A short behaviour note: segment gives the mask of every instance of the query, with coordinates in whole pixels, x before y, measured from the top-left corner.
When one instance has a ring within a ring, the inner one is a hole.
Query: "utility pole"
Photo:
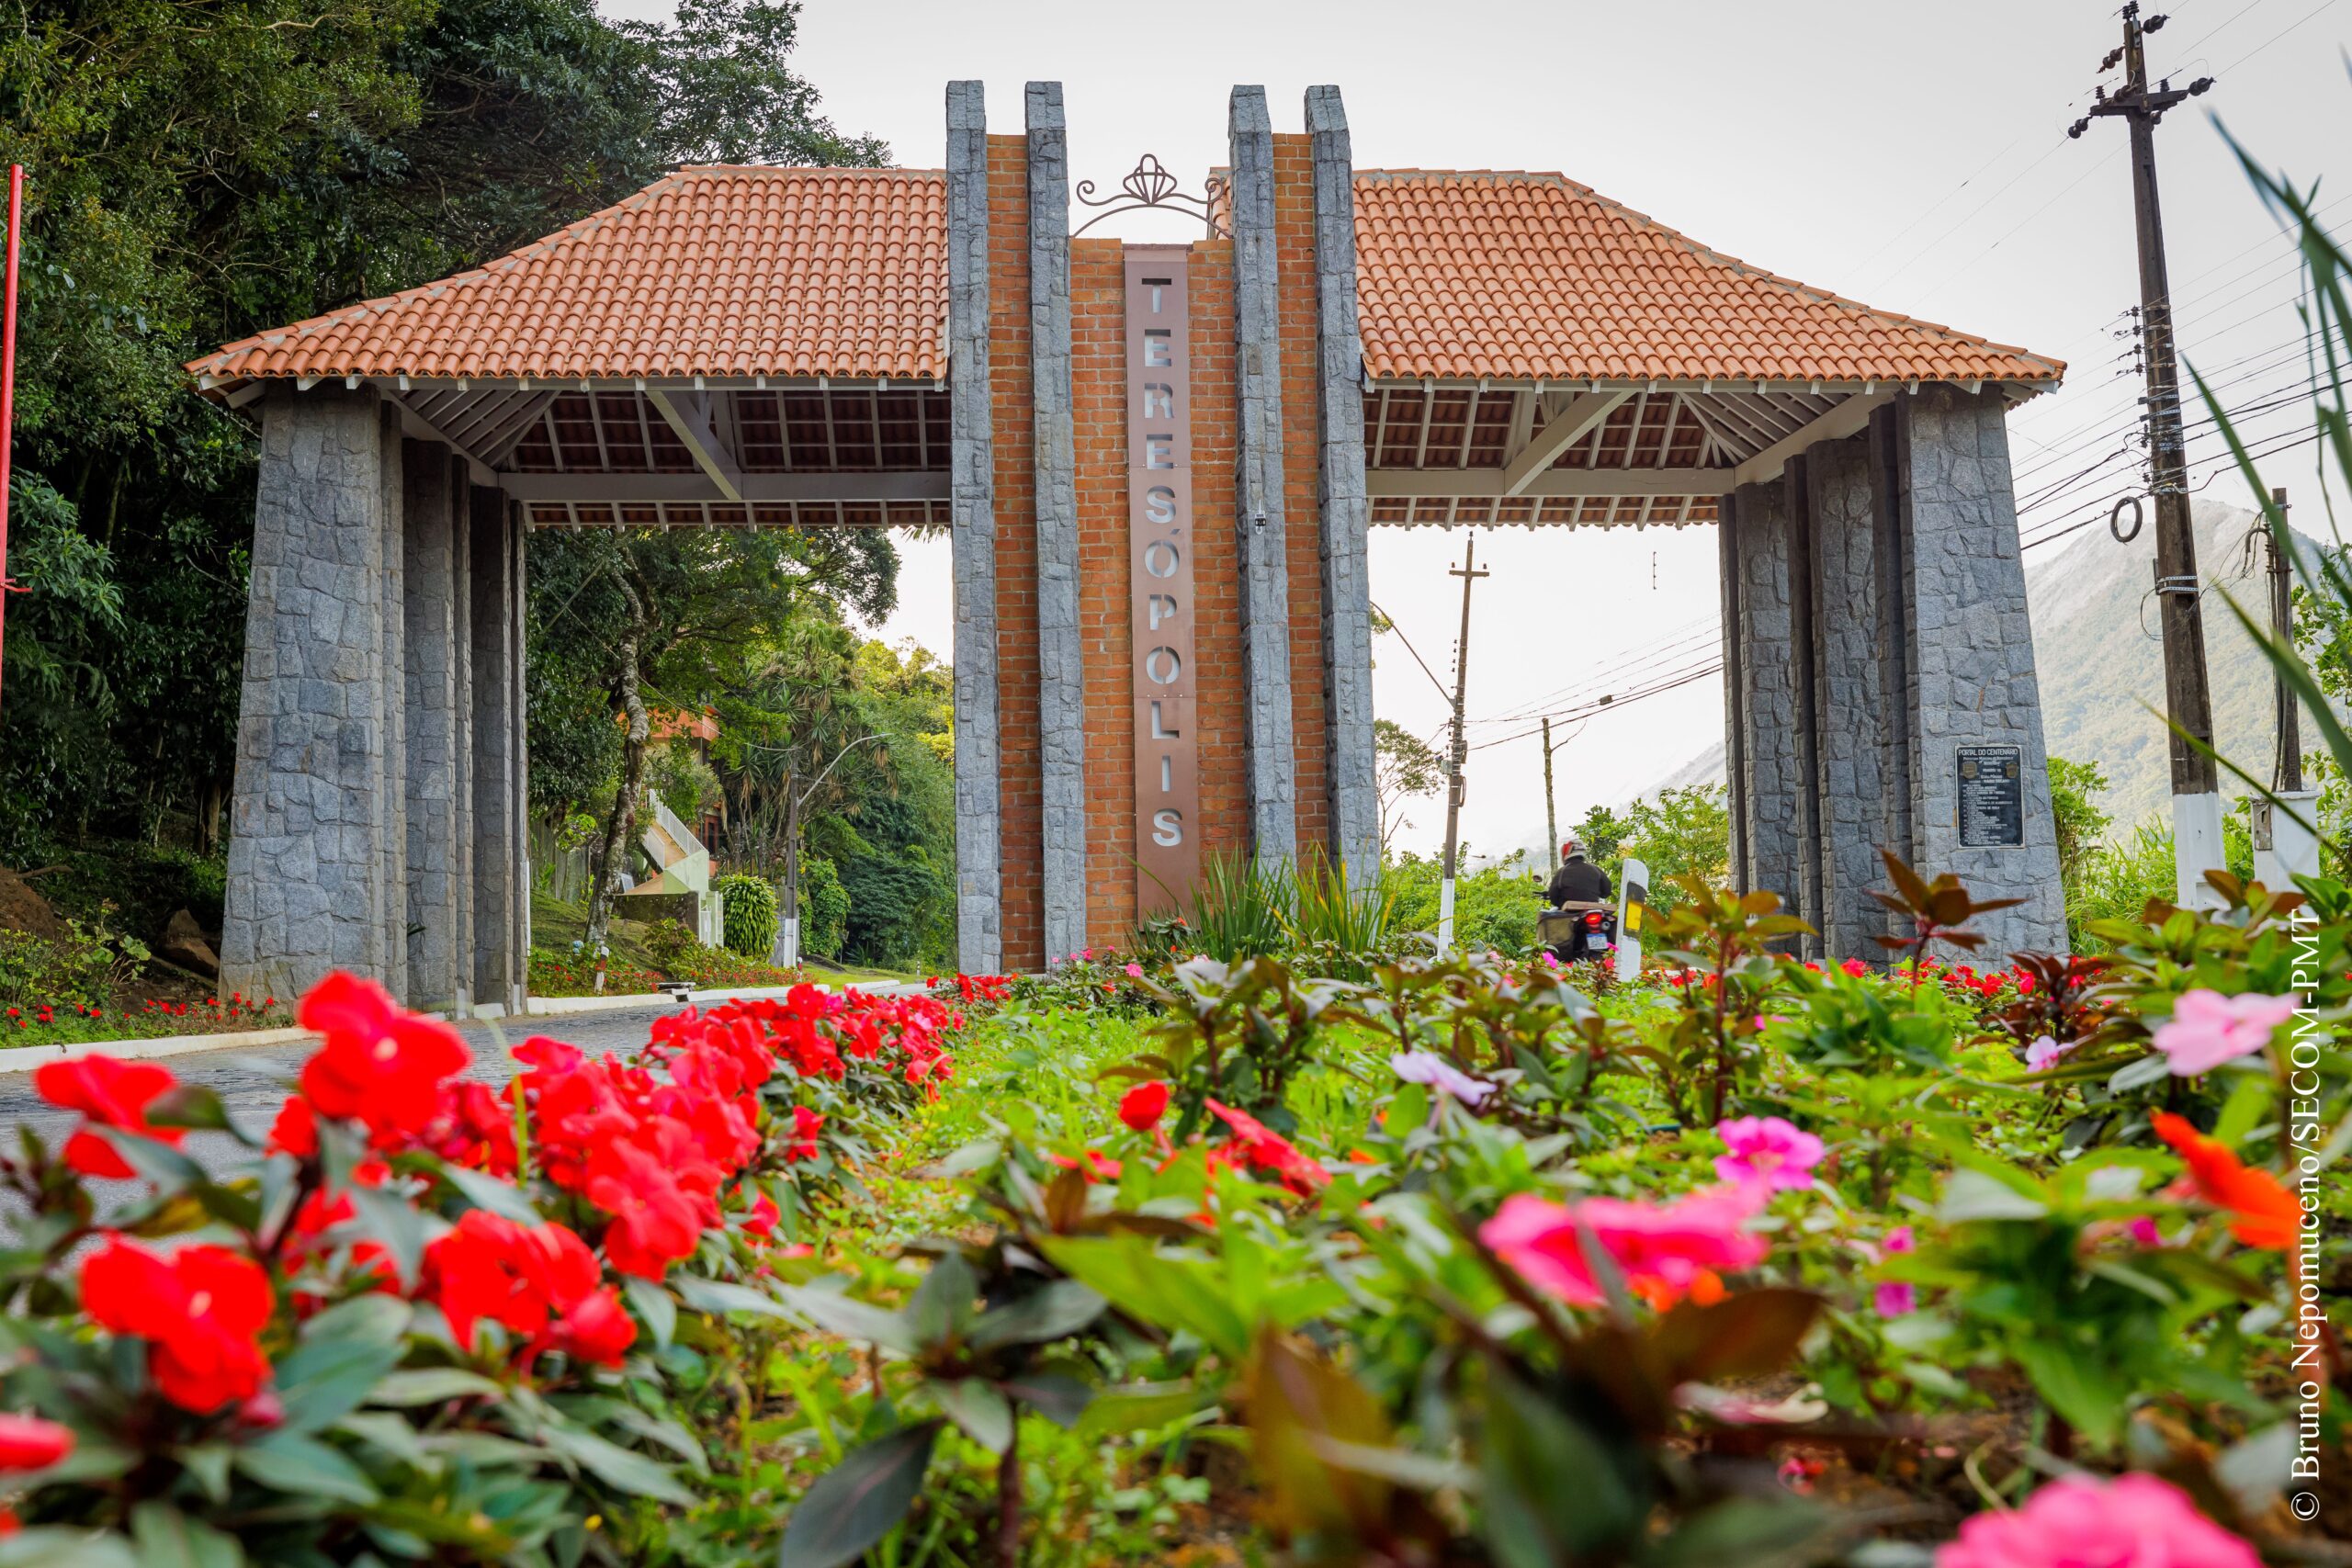
[[[1559,841],[1555,807],[1553,747],[1549,716],[1544,716],[1541,722],[1544,754],[1544,777],[1547,830],[1546,860],[1558,854]]]
[[[2139,254],[2146,418],[2155,528],[2155,584],[2163,634],[2178,904],[2210,906],[2217,901],[2203,881],[2207,870],[2225,865],[2194,536],[2185,472],[2185,440],[2152,133],[2166,110],[2212,86],[2211,78],[2199,78],[2185,89],[2173,89],[2167,77],[2150,89],[2143,40],[2167,20],[2160,14],[2142,22],[2137,0],[2122,6],[2123,44],[2106,57],[2101,71],[2121,63],[2127,79],[2112,96],[2101,86],[2091,113],[2070,127],[2069,137],[2080,138],[2093,117],[2120,116],[2127,120]]]
[[[2293,693],[2283,673],[2274,672],[2274,705],[2277,741],[2273,789],[2280,793],[2303,790],[2299,728],[2299,711]],[[2278,536],[2266,525],[2273,630],[2282,647],[2291,649],[2294,644],[2291,563],[2287,553],[2279,548]],[[2289,511],[2286,490],[2273,488],[2272,502],[2283,526]]]
[[[1456,680],[1452,698],[1451,739],[1446,763],[1448,800],[1440,895],[1438,950],[1441,958],[1452,951],[1455,887],[1458,864],[1458,821],[1464,793],[1463,768],[1467,757],[1464,727],[1467,659],[1472,588],[1476,580],[1490,573],[1475,568],[1475,529],[1466,535],[1464,565],[1448,572],[1464,580],[1462,617],[1458,642]]]

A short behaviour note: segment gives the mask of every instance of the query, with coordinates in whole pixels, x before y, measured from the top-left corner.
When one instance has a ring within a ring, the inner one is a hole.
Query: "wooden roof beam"
[[[1545,423],[1499,472],[1501,488],[1492,493],[1506,497],[1527,494],[1532,484],[1577,441],[1593,430],[1633,394],[1632,389],[1583,393],[1573,400],[1566,408]]]
[[[732,452],[718,439],[711,417],[709,397],[649,387],[644,396],[674,432],[707,477],[729,502],[741,502],[744,499],[744,477]]]

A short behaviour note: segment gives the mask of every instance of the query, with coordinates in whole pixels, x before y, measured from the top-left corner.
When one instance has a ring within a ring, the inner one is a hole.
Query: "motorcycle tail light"
[[[1600,910],[1587,911],[1583,918],[1585,926],[1591,929],[1598,929],[1603,924],[1604,915]]]

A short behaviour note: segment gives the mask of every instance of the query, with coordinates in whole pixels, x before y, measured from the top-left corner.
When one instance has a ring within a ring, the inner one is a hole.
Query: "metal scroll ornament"
[[[1144,153],[1134,169],[1124,177],[1116,193],[1097,197],[1094,181],[1079,181],[1074,197],[1079,205],[1099,209],[1073,232],[1080,236],[1103,220],[1119,213],[1150,209],[1177,210],[1201,220],[1211,237],[1230,237],[1216,220],[1216,200],[1223,183],[1212,176],[1199,197],[1184,192],[1176,177],[1151,153]]]

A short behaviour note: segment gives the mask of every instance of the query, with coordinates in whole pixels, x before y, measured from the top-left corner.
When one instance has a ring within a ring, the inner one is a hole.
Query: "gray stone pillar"
[[[1988,939],[1984,953],[1996,960],[2020,950],[2064,951],[2066,936],[2041,723],[2001,394],[1931,384],[1896,401],[1891,488],[1904,537],[1903,632],[1908,657],[1907,761],[1917,863],[1924,874],[1956,873],[1977,897],[2018,897],[2026,902],[1974,922]],[[2023,844],[2013,847],[1966,843],[1960,818],[1960,752],[1967,748],[2014,748],[2020,770]]]
[[[1747,887],[1779,894],[1786,909],[1802,912],[1805,848],[1799,836],[1803,779],[1798,744],[1797,662],[1791,574],[1791,527],[1782,484],[1743,485],[1733,495],[1732,565],[1736,575],[1739,772],[1729,776],[1731,792],[1741,798]]]
[[[521,1012],[526,978],[529,887],[525,839],[526,775],[522,626],[522,530],[501,491],[479,487],[471,491],[469,573],[472,698],[473,903],[472,913],[474,1000]]]
[[[1089,944],[1086,890],[1087,868],[1083,652],[1080,628],[1079,541],[1072,402],[1068,151],[1061,88],[1059,83],[1028,83],[1025,96],[1028,187],[1041,764],[1044,947],[1048,965]]]
[[[1816,646],[1815,571],[1814,554],[1812,478],[1804,456],[1790,457],[1781,478],[1781,508],[1787,528],[1790,679],[1793,707],[1797,867],[1796,884],[1792,900],[1795,911],[1815,929],[1792,944],[1800,957],[1816,961],[1824,955],[1827,917],[1824,901],[1820,682]]]
[[[1821,917],[1815,920],[1829,957],[1880,961],[1884,952],[1871,938],[1889,931],[1884,911],[1866,896],[1888,883],[1877,849],[1893,841],[1883,758],[1886,722],[1878,660],[1880,644],[1877,538],[1868,435],[1815,444],[1803,457],[1807,502],[1804,529],[1810,547],[1815,750],[1814,819],[1818,848],[1813,874],[1819,886]]]
[[[1906,617],[1903,612],[1908,579],[1907,540],[1896,473],[1899,409],[1890,404],[1875,410],[1863,436],[1871,479],[1875,603],[1875,670],[1880,724],[1878,750],[1885,806],[1885,847],[1908,863],[1917,863],[1911,762],[1911,661]]]
[[[1717,501],[1721,633],[1725,717],[1724,750],[1729,874],[1734,890],[1743,894],[1753,888],[1747,863],[1747,791],[1743,651],[1745,643],[1740,559],[1737,544],[1737,503],[1736,494],[1724,493]]]
[[[1295,739],[1291,702],[1288,584],[1272,131],[1262,86],[1234,87],[1229,103],[1230,175],[1227,194],[1235,266],[1237,431],[1237,514],[1244,662],[1246,773],[1253,853],[1261,863],[1287,863],[1296,855]]]
[[[384,884],[394,849],[387,840],[388,717],[401,707],[398,661],[388,658],[388,623],[400,620],[397,563],[386,561],[386,542],[400,537],[387,503],[399,496],[399,447],[373,393],[322,387],[300,395],[282,385],[266,393],[263,419],[223,931],[223,986],[249,996],[292,1000],[334,967],[389,982],[395,978]]]
[[[946,90],[947,220],[949,274],[949,389],[951,400],[951,536],[956,619],[954,647],[957,909],[957,962],[967,973],[993,973],[1001,967],[1001,862],[993,449],[989,334],[989,210],[986,119],[982,83],[956,80]]]
[[[411,1006],[458,1012],[472,990],[471,950],[461,946],[463,883],[459,850],[471,804],[459,799],[458,708],[461,694],[470,698],[461,682],[458,600],[467,575],[461,561],[468,502],[460,460],[437,443],[404,441],[403,560],[406,815],[405,927]]]
[[[385,573],[382,654],[385,671],[382,750],[379,784],[381,862],[374,885],[379,919],[384,929],[384,982],[395,997],[409,1001],[407,922],[407,801],[404,590],[406,475],[399,410],[388,401],[379,405],[383,458],[382,553]]]
[[[1320,85],[1306,89],[1305,107],[1312,157],[1317,323],[1318,497],[1320,513],[1327,756],[1332,845],[1353,886],[1370,886],[1380,874],[1379,818],[1374,731],[1368,553],[1369,506],[1363,436],[1363,374],[1359,324],[1351,136],[1339,87]]]

